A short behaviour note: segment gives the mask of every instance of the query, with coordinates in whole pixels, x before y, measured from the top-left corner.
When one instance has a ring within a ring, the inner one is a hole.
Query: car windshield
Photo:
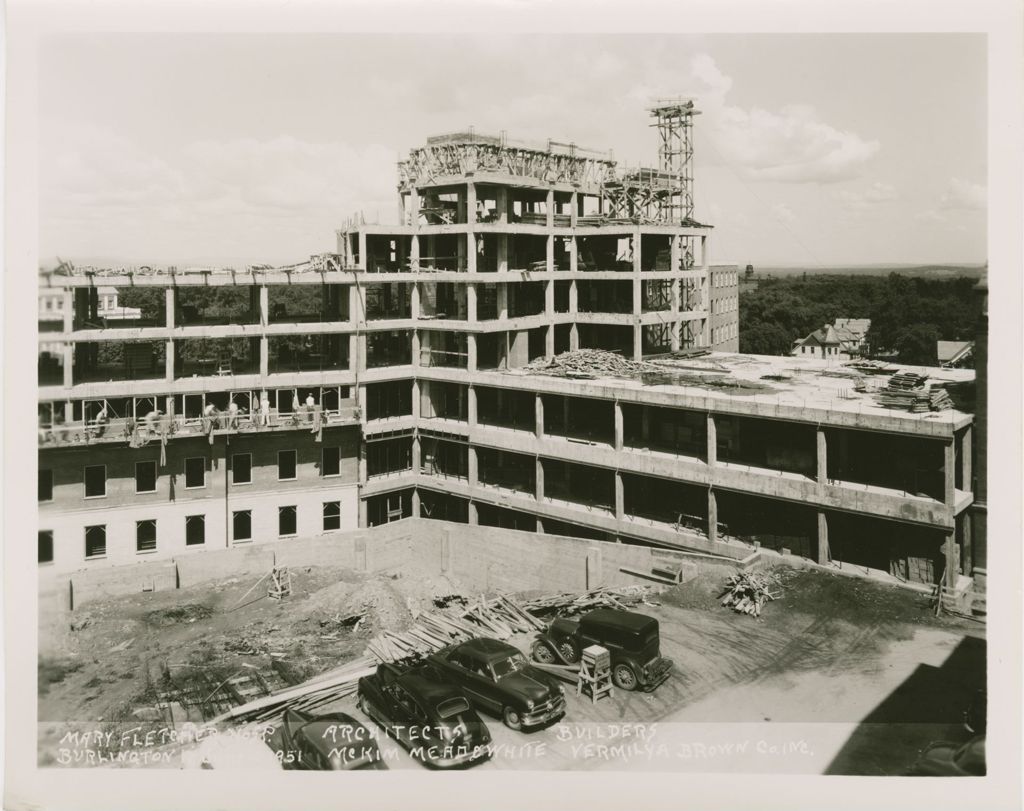
[[[502,660],[498,660],[491,663],[495,678],[499,679],[511,673],[517,672],[526,667],[528,663],[523,654],[517,652]]]

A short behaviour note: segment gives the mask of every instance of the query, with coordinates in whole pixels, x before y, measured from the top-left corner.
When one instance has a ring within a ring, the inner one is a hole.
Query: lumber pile
[[[736,612],[758,617],[767,601],[777,599],[779,595],[771,592],[771,587],[779,583],[778,577],[769,573],[752,573],[742,572],[730,576],[727,582],[721,605],[732,608]]]
[[[927,376],[911,372],[899,372],[891,377],[885,387],[879,389],[876,395],[876,402],[886,408],[907,410],[913,413],[926,413],[930,411],[940,411],[953,408],[954,404],[945,389],[940,387],[926,387]]]
[[[637,585],[629,585],[621,587],[600,587],[581,594],[575,593],[564,593],[532,599],[522,605],[531,615],[548,616],[552,615],[569,616],[586,612],[598,608],[615,608],[627,610],[641,603],[656,605],[647,599],[649,587]]]
[[[656,367],[649,363],[629,360],[614,352],[595,349],[579,349],[562,353],[550,359],[539,358],[523,367],[529,372],[566,377],[586,378],[617,377],[636,379],[646,372],[658,371]]]

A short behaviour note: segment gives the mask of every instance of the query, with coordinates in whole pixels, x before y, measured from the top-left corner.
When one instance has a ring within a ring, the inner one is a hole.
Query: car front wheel
[[[637,685],[637,679],[633,670],[629,665],[623,664],[617,664],[613,670],[613,681],[615,686],[625,691],[632,691],[636,689]]]
[[[505,707],[503,711],[503,720],[506,726],[513,730],[518,731],[522,729],[522,719],[518,711],[511,707]]]

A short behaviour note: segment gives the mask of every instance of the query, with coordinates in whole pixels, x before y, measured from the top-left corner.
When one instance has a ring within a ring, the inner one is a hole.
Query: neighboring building
[[[972,366],[975,341],[946,341],[938,340],[936,347],[936,355],[939,366],[945,368],[963,368]]]
[[[870,319],[837,319],[834,324],[825,325],[804,338],[795,341],[790,355],[827,360],[849,360],[860,356],[866,351],[866,337],[870,324]]]
[[[929,415],[885,409],[818,360],[747,357],[720,351],[735,346],[737,267],[708,263],[711,227],[693,221],[689,172],[669,153],[658,169],[620,170],[607,154],[551,144],[533,147],[470,133],[431,139],[400,165],[401,225],[352,224],[338,233],[338,253],[318,256],[300,267],[195,272],[99,273],[105,286],[139,285],[162,291],[162,323],[140,327],[117,321],[96,327],[99,304],[94,274],[53,275],[44,283],[63,299],[58,368],[40,379],[40,561],[62,571],[372,525],[418,516],[700,551],[738,559],[761,546],[847,567],[883,569],[909,580],[955,582],[971,475],[960,449],[970,446],[971,416],[952,411]],[[664,371],[641,381],[611,377],[599,367],[584,380],[531,372],[527,365],[575,348],[608,348],[632,360],[661,353]],[[257,410],[266,397],[268,425],[204,420],[207,408]],[[205,316],[200,306],[211,285],[237,305],[230,320]],[[664,118],[684,116],[684,138],[661,142],[689,144],[688,106],[653,111],[660,127],[680,126]],[[149,431],[130,428],[158,408],[168,415]],[[111,422],[94,425],[102,409]]]

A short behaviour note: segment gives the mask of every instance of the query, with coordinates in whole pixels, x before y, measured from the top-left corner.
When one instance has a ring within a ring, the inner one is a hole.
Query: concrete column
[[[633,360],[638,362],[642,360],[643,354],[642,332],[643,328],[641,324],[635,324],[633,327]]]
[[[574,279],[570,281],[569,294],[569,300],[568,305],[570,314],[576,314],[578,311],[578,292],[577,281]]]
[[[475,333],[467,333],[467,371],[474,372],[477,370],[478,361],[477,348],[477,339],[478,335]]]
[[[467,318],[467,323],[477,323],[477,286],[474,282],[466,285],[466,296]]]
[[[973,472],[972,468],[973,462],[973,439],[972,434],[973,430],[972,426],[968,426],[963,432],[961,438],[961,448],[960,446],[962,490],[970,492],[973,488],[972,480]]]
[[[476,448],[471,445],[468,446],[467,461],[467,473],[468,483],[470,487],[476,487],[478,484],[478,472]]]
[[[68,288],[62,291],[62,301],[63,333],[69,333],[74,330],[75,306],[75,297],[73,288]],[[165,295],[173,304],[173,288],[167,288]],[[168,328],[173,328],[173,320],[167,323]],[[173,306],[170,310],[173,318]]]
[[[477,399],[475,390],[471,385],[467,389],[467,422],[471,437],[477,426]]]
[[[175,359],[174,342],[168,339],[165,343],[165,379],[168,384],[172,383],[175,378]]]
[[[677,236],[670,236],[670,268],[673,272],[677,272],[681,270],[681,237]]]
[[[468,505],[468,517],[467,515],[468,525],[478,525],[478,515],[476,503],[471,500]]]
[[[578,249],[577,240],[574,234],[569,241],[569,268],[570,272],[575,273],[578,269]]]
[[[552,228],[554,224],[554,191],[549,189],[546,196],[546,224],[548,228]],[[549,235],[549,246],[551,238]]]
[[[411,517],[415,518],[419,518],[421,514],[420,505],[420,495],[418,489],[414,489],[411,495]]]
[[[477,246],[476,235],[472,232],[466,233],[466,269],[468,273],[477,273]]]
[[[952,589],[955,588],[959,573],[959,551],[956,540],[956,535],[955,530],[950,530],[947,534],[944,544],[945,564],[945,580],[946,588]]]
[[[269,288],[265,285],[261,285],[258,289],[258,300],[259,322],[262,327],[266,327],[269,323]]]
[[[358,508],[358,526],[365,529],[368,525],[368,515],[366,499],[360,498]],[[356,541],[358,548],[359,540],[362,540],[362,560],[363,564],[361,568],[365,570],[366,566],[366,543],[365,539],[360,539]],[[359,559],[358,550],[357,548],[357,561]]]
[[[419,268],[420,252],[420,240],[419,236],[414,234],[411,238],[410,251],[410,268],[411,272],[418,272]]]
[[[571,193],[570,204],[570,226],[573,228],[577,227],[579,211],[579,196],[578,192],[574,191]]]
[[[708,539],[713,543],[717,542],[718,522],[717,498],[714,490],[709,488],[708,493]]]
[[[67,340],[62,346],[63,358],[63,386],[69,390],[74,384],[74,378],[73,374],[74,366],[74,350],[75,344]],[[65,421],[70,422],[73,421],[68,417]]]
[[[358,240],[359,260],[357,266],[357,268],[364,270],[368,270],[367,243],[367,234],[363,231],[358,232]]]
[[[579,349],[579,336],[577,324],[573,323],[570,325],[569,344],[570,350],[575,350]]]
[[[816,430],[817,460],[817,482],[820,487],[824,487],[828,482],[827,469],[827,440],[825,432],[823,428],[819,426]]]
[[[466,185],[465,205],[466,209],[465,222],[471,225],[476,224],[477,206],[477,195],[475,183],[469,181]]]
[[[641,438],[646,448],[648,446],[650,435],[650,406],[646,405],[641,405]]]
[[[410,292],[410,314],[412,319],[416,320],[420,318],[420,288],[418,283],[409,284]]]
[[[624,502],[624,485],[622,473],[619,471],[615,471],[615,515],[617,521],[622,521],[625,515]]]
[[[508,287],[506,282],[496,283],[497,310],[498,320],[508,320]]]
[[[535,490],[536,500],[541,503],[544,499],[544,470],[542,461],[539,457],[535,460],[536,466],[535,478],[536,482]]]
[[[615,400],[613,405],[614,421],[614,447],[616,451],[622,451],[624,446],[624,421],[621,401]]]
[[[709,412],[707,415],[706,429],[707,435],[707,463],[710,467],[714,467],[717,462],[717,435],[715,419],[713,414]]]
[[[498,273],[506,273],[508,270],[508,244],[509,234],[497,234],[497,255],[496,260]]]
[[[670,349],[674,352],[679,350],[681,346],[681,332],[682,326],[680,321],[674,320],[670,326]]]
[[[495,202],[497,210],[497,222],[505,225],[508,221],[508,217],[509,203],[507,187],[499,187],[496,189]]]
[[[538,439],[542,439],[544,435],[544,402],[541,393],[535,394],[535,434]]]
[[[946,506],[952,508],[955,504],[955,469],[956,465],[955,450],[955,441],[950,441],[944,445],[944,462],[943,466],[944,476],[944,502]]]
[[[421,416],[421,382],[417,379],[413,379],[412,383],[411,406],[411,415],[414,420],[419,420]],[[415,441],[418,449],[418,436]]]
[[[545,312],[546,316],[549,321],[555,316],[555,284],[554,280],[549,280],[545,282]]]
[[[419,220],[420,199],[418,191],[415,187],[411,187],[408,196],[406,205],[407,219],[408,224],[412,225],[414,228],[418,226]],[[414,236],[414,242],[417,240]]]
[[[418,330],[413,330],[411,336],[411,364],[413,367],[417,367],[421,365],[421,358],[420,335]]]
[[[414,474],[419,474],[421,467],[421,450],[419,437],[415,434],[412,439],[411,456],[411,469]]]
[[[972,517],[969,511],[965,511],[960,517],[962,529],[961,534],[961,569],[965,574],[969,574],[973,573],[973,554]]]
[[[173,286],[165,289],[165,322],[167,329],[175,329],[175,312],[176,290]],[[68,329],[68,314],[66,309],[65,316],[65,329]],[[265,325],[266,323],[261,317],[261,324]]]
[[[555,330],[554,325],[549,325],[546,327],[545,340],[545,357],[549,360],[555,356]]]
[[[830,557],[830,553],[828,537],[828,523],[826,511],[818,510],[817,515],[817,562],[821,565],[826,565],[829,561]]]
[[[354,333],[350,333],[348,337],[349,342],[348,363],[348,369],[351,371],[357,369],[359,348],[358,345],[358,336]]]

